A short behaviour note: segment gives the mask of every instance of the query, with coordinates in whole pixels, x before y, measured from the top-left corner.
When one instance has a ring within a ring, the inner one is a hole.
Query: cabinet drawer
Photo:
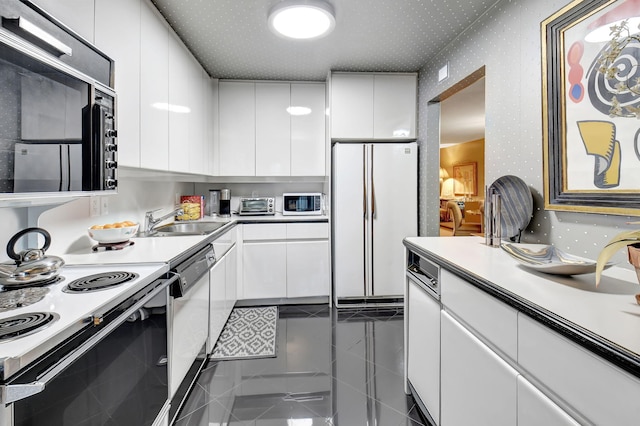
[[[282,240],[286,239],[287,233],[286,224],[281,223],[279,224],[243,224],[243,240],[247,241],[264,240]]]
[[[640,380],[628,374],[599,357],[521,313],[518,322],[518,363],[527,371],[543,383],[554,393],[595,424],[602,425],[637,425],[640,418]]]
[[[446,270],[441,269],[442,304],[492,344],[513,359],[517,360],[517,311]]]
[[[328,239],[329,235],[329,228],[328,223],[288,223],[286,226],[286,235],[287,239]]]

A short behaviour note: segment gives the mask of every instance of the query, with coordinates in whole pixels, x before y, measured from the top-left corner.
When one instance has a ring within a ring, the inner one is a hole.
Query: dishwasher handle
[[[208,246],[206,249],[202,250],[171,271],[179,277],[177,282],[171,287],[170,292],[171,297],[175,299],[183,297],[199,282],[201,278],[208,274],[210,269],[216,262],[215,252],[213,246]]]

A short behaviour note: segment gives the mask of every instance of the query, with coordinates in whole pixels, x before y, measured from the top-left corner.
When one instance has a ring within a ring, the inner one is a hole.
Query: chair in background
[[[463,219],[461,210],[457,202],[453,201],[449,201],[447,204],[447,209],[453,221],[453,236],[458,236],[471,235],[472,233],[476,233],[480,231],[480,224],[466,224]]]

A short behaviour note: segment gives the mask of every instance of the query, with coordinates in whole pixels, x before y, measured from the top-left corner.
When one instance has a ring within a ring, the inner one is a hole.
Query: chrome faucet
[[[176,209],[158,218],[153,217],[154,212],[161,210],[159,209],[152,210],[145,213],[145,219],[144,234],[150,234],[156,232],[155,228],[159,223],[172,216],[179,216],[184,214],[183,208],[176,208]]]

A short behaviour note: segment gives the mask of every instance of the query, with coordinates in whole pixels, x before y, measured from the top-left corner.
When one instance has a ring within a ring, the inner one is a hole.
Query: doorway
[[[440,98],[440,169],[439,173],[440,183],[440,236],[481,234],[483,230],[483,219],[485,160],[485,81],[483,68],[456,85]]]

